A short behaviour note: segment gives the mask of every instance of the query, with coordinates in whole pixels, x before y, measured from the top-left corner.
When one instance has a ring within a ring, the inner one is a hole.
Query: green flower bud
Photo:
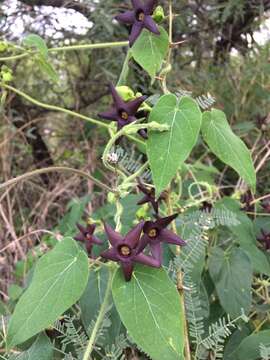
[[[6,42],[2,41],[0,43],[0,52],[3,52],[7,50],[8,48],[8,44]]]
[[[158,6],[155,10],[153,14],[153,18],[155,21],[155,22],[159,24],[160,23],[164,20],[165,16],[164,11],[162,7],[163,6]]]
[[[12,74],[8,72],[4,72],[3,74],[2,72],[2,78],[3,82],[8,83],[6,82],[11,82],[13,80],[13,76]]]
[[[136,213],[136,217],[139,219],[146,219],[149,207],[148,204],[145,204],[139,208]]]
[[[119,95],[125,101],[129,101],[134,99],[135,97],[135,95],[132,89],[131,89],[127,86],[117,86],[116,89]]]
[[[107,196],[107,200],[110,204],[114,204],[115,202],[115,194],[111,192],[109,192]]]

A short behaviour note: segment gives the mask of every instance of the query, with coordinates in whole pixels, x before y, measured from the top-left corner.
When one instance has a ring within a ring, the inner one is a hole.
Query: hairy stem
[[[191,354],[189,341],[188,330],[188,326],[187,322],[185,306],[183,288],[183,275],[181,271],[177,271],[177,289],[179,293],[180,301],[180,305],[182,310],[184,326],[185,354],[185,360],[191,360]],[[169,212],[169,216],[173,214],[173,210],[169,193],[167,199],[167,204]],[[177,229],[175,221],[173,221],[172,224],[173,231],[177,234]],[[176,255],[179,256],[181,251],[181,247],[180,246],[176,246]]]
[[[99,313],[88,343],[83,357],[83,360],[89,360],[89,358],[93,350],[93,349],[97,335],[103,320],[106,314],[107,309],[109,304],[111,290],[111,286],[113,273],[113,269],[111,267],[109,273],[109,278],[108,280],[106,289],[103,302],[100,309]]]
[[[88,117],[77,112],[66,109],[58,106],[52,105],[38,101],[22,91],[9,85],[0,82],[0,86],[13,92],[27,100],[35,105],[49,110],[62,112],[75,117],[79,118],[83,120],[104,128],[108,129],[108,131],[111,129],[110,125],[106,123],[104,123],[98,120]],[[139,143],[141,145],[145,145],[144,142],[131,135],[127,135],[129,138],[135,142]]]
[[[105,48],[128,46],[128,41],[123,41],[121,42],[110,42],[106,43],[88,44],[84,44],[65,46],[61,47],[49,48],[48,51],[49,53],[56,52],[68,51],[81,50],[89,50]],[[25,51],[24,53],[16,55],[5,57],[0,58],[0,61],[9,61],[21,59],[30,56],[34,56],[32,55],[36,52],[30,51]]]
[[[168,125],[162,124],[160,124],[156,122],[152,122],[150,123],[144,123],[142,124],[132,123],[123,127],[123,128],[112,136],[110,140],[107,144],[103,153],[102,159],[103,161],[104,166],[108,169],[113,172],[117,171],[125,180],[126,176],[120,169],[116,169],[108,163],[108,156],[115,143],[120,137],[124,135],[128,135],[136,133],[140,130],[143,129],[147,129],[159,131],[165,131],[169,130],[169,129]]]
[[[66,167],[62,167],[58,166],[60,167],[51,167],[40,169],[35,170],[9,180],[0,185],[0,190],[2,190],[6,188],[7,187],[25,180],[37,175],[38,175],[51,172],[68,172],[77,174],[90,180],[96,184],[100,188],[109,192],[114,192],[116,191],[112,189],[105,184],[104,184],[100,181],[89,174],[83,171],[76,169]]]

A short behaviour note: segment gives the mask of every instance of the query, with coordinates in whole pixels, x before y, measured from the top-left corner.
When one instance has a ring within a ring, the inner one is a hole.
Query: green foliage
[[[167,32],[161,27],[158,27],[161,33],[160,37],[146,30],[143,30],[142,33],[133,46],[131,50],[131,53],[135,61],[150,75],[153,83],[156,74],[161,68],[162,63],[167,53],[169,45],[169,41]]]
[[[175,360],[175,358],[183,359],[184,336],[182,312],[177,291],[172,283],[163,269],[154,269],[141,266],[137,266],[134,272],[132,280],[128,283],[123,283],[123,276],[120,270],[116,273],[113,282],[112,289],[114,302],[122,320],[130,335],[140,348],[155,360]]]
[[[43,360],[53,360],[53,346],[50,341],[50,340],[46,334],[42,333],[40,333],[30,348],[26,351],[15,357],[14,360],[38,360],[36,359]]]
[[[227,198],[225,198],[220,201],[216,203],[216,209],[228,209],[233,212],[235,217],[238,222],[235,227],[229,228],[235,237],[236,242],[248,255],[253,266],[253,270],[257,273],[262,273],[270,276],[270,265],[268,260],[266,256],[257,246],[256,241],[256,237],[254,229],[254,225],[250,218],[242,211],[241,212],[239,203],[235,200]]]
[[[252,266],[250,260],[243,250],[236,248],[226,252],[217,247],[210,252],[209,267],[209,271],[216,288],[221,304],[225,311],[234,318],[240,315],[243,310],[247,313],[249,312],[251,305]]]
[[[147,145],[147,151],[153,176],[153,181],[156,187],[157,195],[161,193],[166,187],[175,175],[177,170],[190,154],[197,140],[201,124],[201,113],[199,107],[193,99],[186,97],[179,99],[173,94],[162,96],[152,110],[148,122],[155,121],[161,124],[169,124],[170,130],[163,133],[151,133]]]
[[[36,34],[29,34],[24,38],[23,43],[27,46],[35,49],[39,52],[42,57],[46,58],[48,55],[48,49],[46,43],[43,38]]]
[[[264,330],[262,331],[257,332],[259,333],[252,334],[244,339],[240,344],[239,346],[232,355],[233,356],[235,360],[243,360],[241,359],[250,360],[255,360],[259,358],[260,356],[260,346],[263,345],[266,347],[270,347],[270,330]]]
[[[88,261],[85,252],[70,238],[66,238],[56,246],[51,252],[43,256],[38,262],[36,266],[34,276],[30,286],[19,300],[9,324],[7,341],[10,348],[27,340],[51,324],[72,305],[79,299],[86,286],[88,277]]]
[[[203,114],[202,131],[203,137],[213,153],[226,164],[232,167],[251,187],[255,192],[256,182],[256,176],[250,153],[246,146],[232,131],[228,123],[225,115],[221,110],[214,109],[210,112],[208,111]]]

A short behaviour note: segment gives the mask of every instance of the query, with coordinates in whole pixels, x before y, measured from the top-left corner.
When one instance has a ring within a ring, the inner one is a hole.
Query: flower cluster
[[[105,251],[101,252],[100,256],[106,259],[120,263],[123,270],[124,276],[127,282],[131,279],[134,266],[135,263],[140,263],[148,266],[160,268],[162,264],[162,243],[174,244],[180,246],[186,245],[184,240],[183,240],[173,232],[167,229],[168,225],[178,216],[176,214],[166,217],[160,217],[156,214],[156,221],[141,221],[124,236],[123,236],[106,223],[104,223],[104,229],[109,241],[111,247]],[[78,224],[78,226],[80,233],[74,237],[75,239],[85,244],[88,255],[91,257],[92,248],[94,244],[100,245],[103,243],[94,235],[95,225],[88,225],[86,228]],[[146,255],[144,251],[149,246],[151,255]],[[155,209],[157,208],[157,202],[152,202],[150,201]],[[142,191],[145,191],[145,186]]]

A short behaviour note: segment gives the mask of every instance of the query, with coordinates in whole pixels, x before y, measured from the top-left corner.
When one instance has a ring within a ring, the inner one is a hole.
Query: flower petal
[[[133,260],[139,263],[153,267],[155,267],[159,268],[161,265],[161,263],[156,259],[154,259],[154,258],[141,253],[142,254],[138,254]]]
[[[130,281],[131,279],[132,274],[133,270],[133,266],[132,262],[121,262],[121,265],[123,270],[124,276],[126,281]]]
[[[110,83],[109,86],[110,91],[116,108],[117,108],[116,110],[124,107],[125,106],[125,102],[123,100],[119,95],[116,89],[113,85],[114,84]]]
[[[125,235],[124,243],[128,244],[131,248],[135,248],[138,245],[141,233],[144,225],[144,221],[141,221],[140,223],[136,225],[133,229],[130,230],[126,236]]]
[[[156,224],[160,227],[164,229],[165,228],[178,216],[177,212],[176,214],[171,215],[167,217],[162,218],[158,218],[156,222]]]
[[[145,16],[145,19],[143,23],[145,28],[149,30],[151,32],[157,35],[160,35],[160,32],[157,25],[153,19],[150,15],[146,15],[148,16]]]
[[[153,199],[152,197],[151,202],[152,206],[156,214],[158,213],[158,201],[155,201],[154,197]]]
[[[119,261],[118,255],[117,251],[113,248],[111,248],[101,253],[100,256],[106,259],[112,260],[113,261],[117,261],[115,262]]]
[[[87,228],[78,223],[76,225],[79,230],[82,234],[85,234],[87,232]]]
[[[137,202],[137,205],[142,205],[149,202],[149,196],[147,195],[142,198],[142,199]]]
[[[92,242],[95,244],[99,245],[103,244],[103,241],[96,237],[97,236],[92,236]]]
[[[96,225],[94,224],[88,224],[86,229],[87,233],[91,234],[91,236],[94,232],[96,228]]]
[[[127,11],[123,13],[116,16],[115,19],[118,21],[125,23],[130,24],[134,23],[135,19],[135,15],[134,11]]]
[[[137,10],[138,9],[143,9],[144,7],[141,1],[139,0],[131,0],[131,1],[133,8]]]
[[[133,26],[132,25],[132,30],[130,35],[129,37],[129,41],[131,48],[139,36],[143,28],[143,22],[135,22]]]
[[[157,1],[155,0],[147,0],[147,1],[144,6],[144,10],[147,15],[152,15],[153,12],[155,7],[156,7],[157,3]]]
[[[151,243],[150,245],[151,253],[154,259],[156,259],[160,264],[161,266],[162,262],[162,255],[163,251],[162,250],[162,246],[160,242],[158,243]]]
[[[182,246],[186,245],[186,242],[177,235],[171,231],[167,229],[162,229],[159,236],[162,240],[162,241],[170,244],[174,244],[177,245]]]
[[[149,195],[150,192],[149,191],[141,182],[140,178],[139,181],[139,182],[138,186],[139,190],[145,194],[145,195]]]
[[[141,237],[137,250],[137,254],[141,253],[146,247],[150,242],[151,239],[149,238],[147,234],[145,234]]]
[[[113,121],[117,121],[118,117],[118,113],[116,109],[114,108],[111,109],[111,110],[104,112],[98,114],[99,117],[104,119]]]
[[[125,104],[125,108],[128,114],[131,115],[135,115],[141,105],[147,98],[147,96],[141,96],[137,98],[131,101],[130,101]]]
[[[92,250],[93,246],[91,242],[89,240],[86,244],[86,248],[88,255],[91,255]]]
[[[85,236],[81,233],[75,236],[74,237],[75,240],[77,241],[84,242],[85,240]]]
[[[117,232],[109,225],[105,223],[104,224],[104,228],[107,235],[109,239],[109,242],[114,246],[121,242],[123,242],[123,238],[122,235]]]

